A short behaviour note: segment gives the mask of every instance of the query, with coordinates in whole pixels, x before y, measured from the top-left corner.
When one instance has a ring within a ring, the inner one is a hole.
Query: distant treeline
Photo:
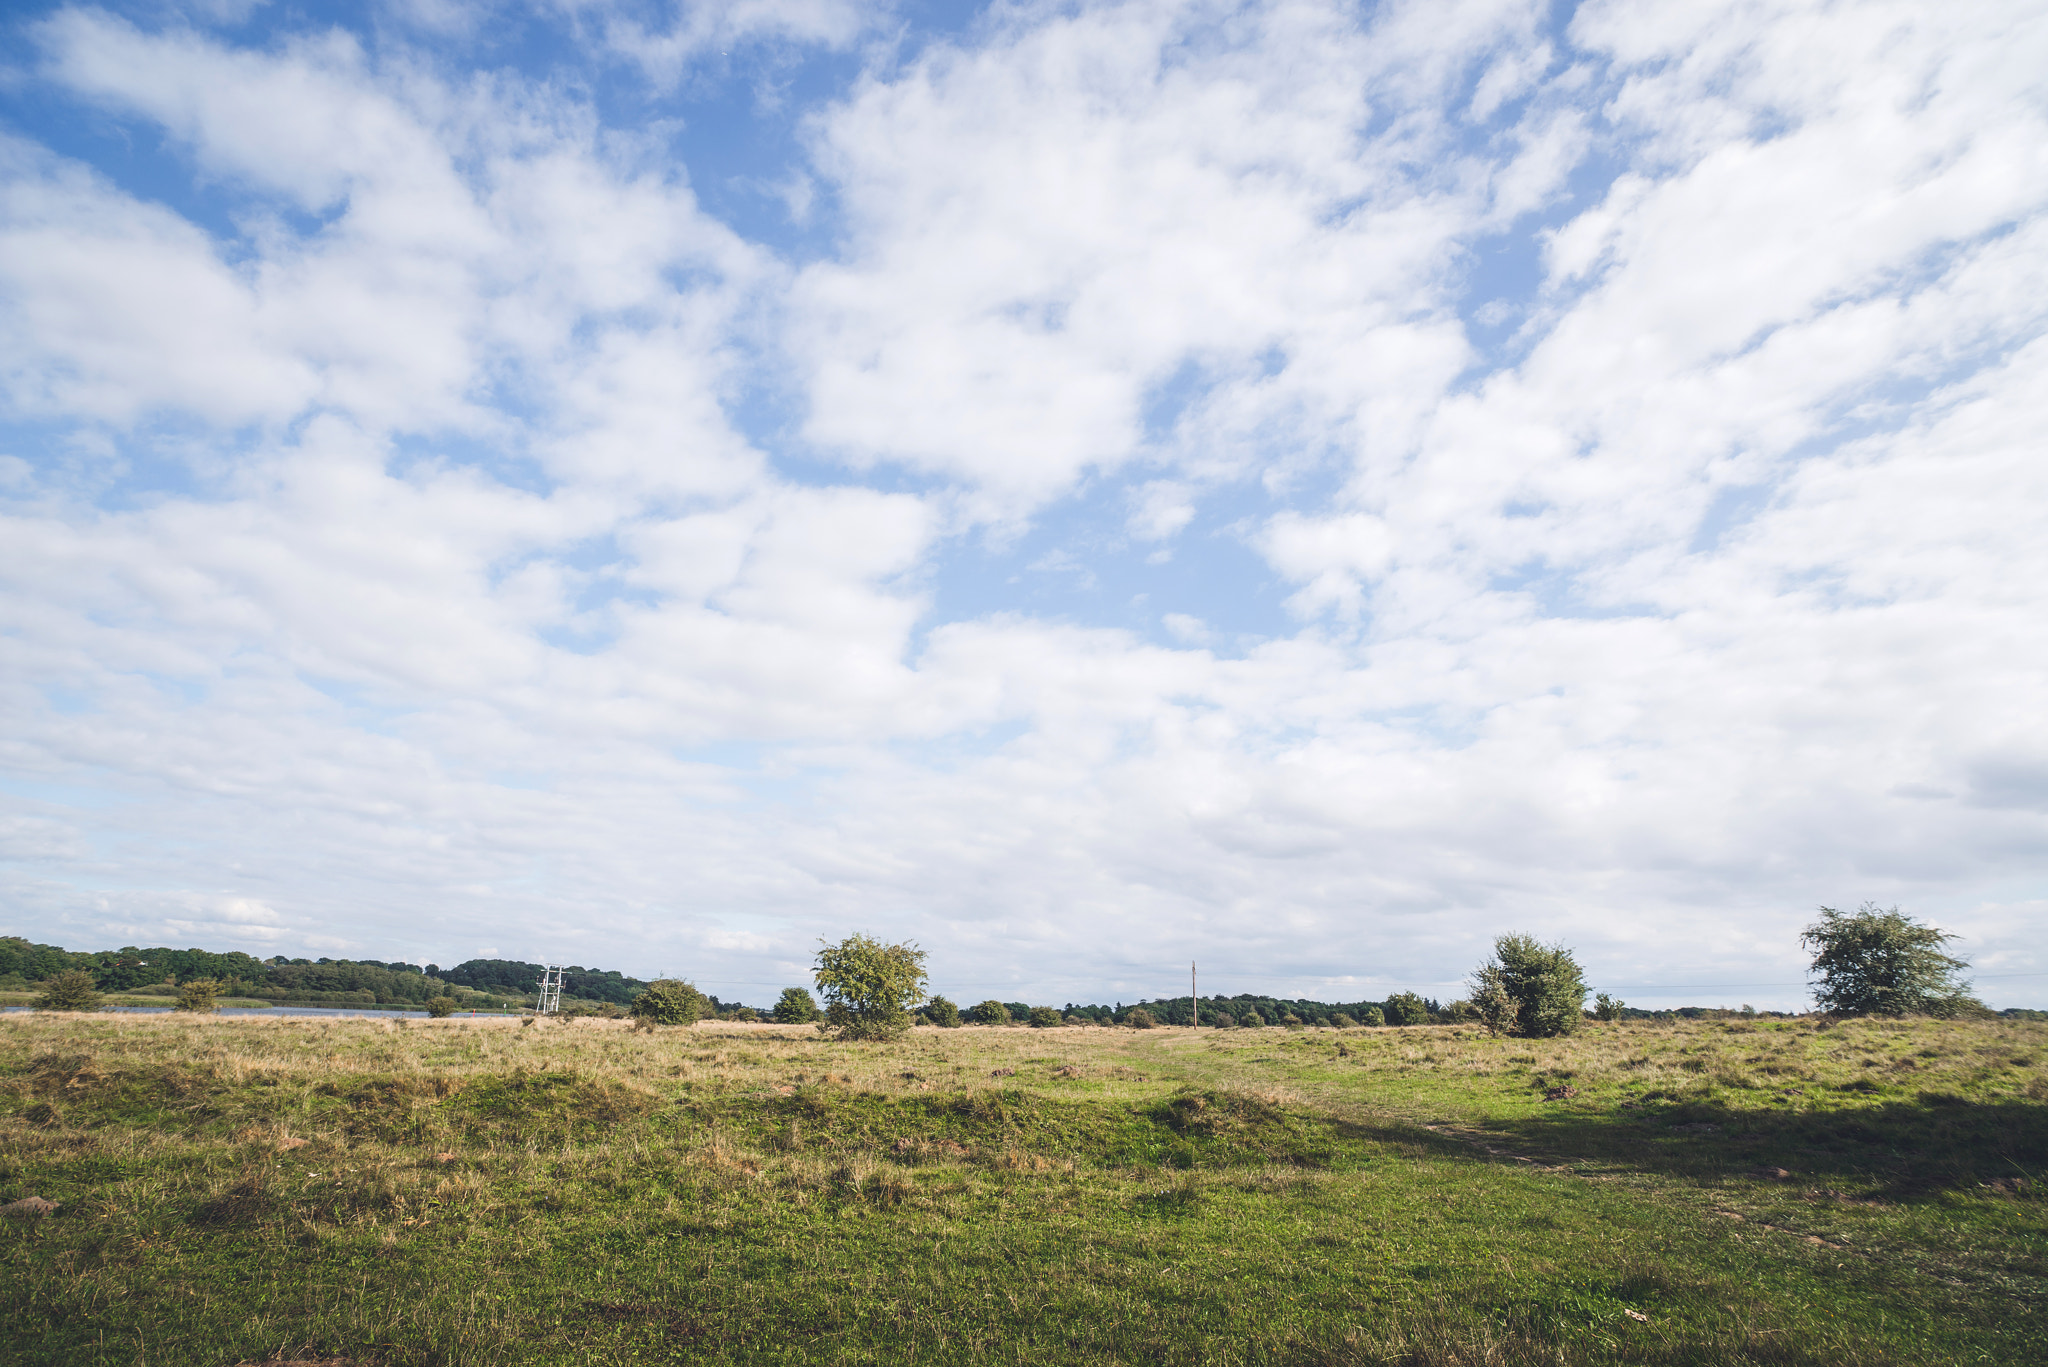
[[[424,971],[451,984],[480,991],[527,995],[536,994],[543,968],[541,964],[493,959],[472,959],[447,970],[429,964]],[[564,997],[627,1005],[645,988],[646,982],[625,976],[616,971],[600,971],[571,965],[564,972]]]
[[[265,961],[244,953],[129,946],[116,950],[77,952],[16,937],[0,937],[0,987],[25,987],[71,969],[89,972],[100,991],[121,992],[206,978],[222,982],[224,995],[301,1004],[352,1005],[399,1005],[420,1003],[437,996],[515,1000],[530,997],[536,991],[542,966],[499,960],[472,960],[449,969],[398,962],[274,957]],[[564,998],[627,1005],[646,984],[619,974],[573,967],[565,973]]]

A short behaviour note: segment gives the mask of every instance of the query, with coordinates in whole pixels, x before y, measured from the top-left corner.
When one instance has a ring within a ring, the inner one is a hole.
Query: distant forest
[[[220,980],[228,995],[288,1004],[408,1006],[435,996],[452,996],[465,1006],[494,1002],[520,1005],[536,995],[542,964],[496,959],[473,959],[449,968],[396,962],[275,957],[263,960],[243,953],[161,947],[75,952],[13,936],[0,937],[0,991],[22,991],[61,972],[77,969],[90,973],[101,991],[117,993],[177,984],[197,977]],[[1422,1024],[1465,1019],[1470,1007],[1403,992],[1381,1000],[1335,1003],[1247,994],[1201,998],[1202,1024],[1326,1026]],[[570,966],[564,974],[564,1000],[627,1006],[648,984],[616,971]],[[1123,1023],[1130,1011],[1141,1007],[1162,1024],[1189,1024],[1190,999],[1182,996],[1108,1005],[1066,1003],[1064,1017],[1103,1024]],[[1684,1018],[1730,1014],[1719,1008],[1687,1007],[1655,1012],[1625,1008],[1626,1018]],[[1026,1002],[1005,1002],[1012,1019],[1025,1020],[1033,1008]],[[728,1015],[742,1004],[709,996],[715,1014]],[[2008,1008],[2001,1016],[2039,1018],[2040,1012]]]
[[[519,1001],[535,994],[542,965],[477,958],[447,969],[397,962],[276,957],[265,960],[244,953],[129,946],[116,950],[77,952],[16,937],[0,937],[0,990],[19,990],[73,968],[89,972],[102,992],[121,993],[209,977],[223,982],[225,995],[292,1004],[335,1005],[410,1005],[445,994],[466,1003],[477,999]],[[626,1005],[646,984],[617,972],[570,967],[564,975],[564,998]]]

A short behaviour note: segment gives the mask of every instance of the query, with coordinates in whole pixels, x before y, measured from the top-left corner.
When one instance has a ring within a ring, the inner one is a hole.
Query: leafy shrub
[[[1262,1028],[1266,1023],[1262,1015],[1255,1008],[1245,1007],[1238,1017],[1238,1025],[1242,1028]]]
[[[1489,1031],[1497,1035],[1537,1038],[1566,1035],[1578,1028],[1586,993],[1582,972],[1570,952],[1562,945],[1544,945],[1530,936],[1513,934],[1497,938],[1494,958],[1474,971],[1472,1003]]]
[[[1471,1000],[1458,1000],[1450,1003],[1444,1008],[1443,1015],[1444,1020],[1449,1023],[1464,1023],[1480,1019],[1480,1013]]]
[[[42,1011],[97,1011],[101,1008],[102,999],[90,974],[79,970],[71,970],[54,975],[43,984],[44,991],[33,1000],[34,1009]]]
[[[819,1028],[835,1030],[841,1039],[889,1039],[900,1035],[911,1026],[910,1009],[922,1001],[927,980],[925,969],[926,953],[910,942],[886,944],[858,932],[835,944],[822,942],[816,961],[815,982],[827,999],[826,1020]]]
[[[1625,1003],[1604,993],[1597,994],[1592,1014],[1594,1019],[1606,1022],[1618,1021],[1624,1018]]]
[[[1818,1007],[1830,1014],[1953,1017],[1983,1010],[1957,975],[1969,962],[1944,953],[1941,946],[1957,937],[1902,914],[1896,906],[1885,911],[1868,902],[1853,916],[1822,906],[1819,919],[1801,932],[1801,944],[1815,950],[1810,972],[1821,979],[1813,992]]]
[[[1388,1025],[1401,1026],[1429,1024],[1434,1019],[1426,1001],[1412,991],[1391,995],[1382,1006],[1383,1022]]]
[[[925,1012],[933,1025],[943,1028],[959,1028],[962,1023],[962,1016],[958,1005],[943,996],[933,996],[926,1005]]]
[[[1333,1027],[1341,1029],[1354,1028],[1360,1023],[1347,1013],[1338,1012],[1332,1015],[1329,1022]]]
[[[438,1019],[451,1016],[457,1006],[456,999],[444,995],[427,998],[422,1004],[430,1017]]]
[[[1153,1015],[1144,1008],[1132,1008],[1124,1014],[1123,1024],[1131,1028],[1143,1030],[1155,1028],[1157,1023]]]
[[[216,980],[208,978],[195,978],[187,981],[181,986],[178,998],[174,1006],[174,1011],[204,1014],[211,1014],[217,1011],[221,984]]]
[[[1235,1018],[1228,1013],[1218,1010],[1213,1010],[1209,1018],[1209,1023],[1216,1028],[1223,1029],[1234,1028],[1236,1024]]]
[[[726,1018],[732,1021],[742,1023],[756,1023],[761,1019],[760,1015],[750,1007],[742,1005],[735,1008],[727,1014]]]
[[[707,998],[686,981],[663,979],[651,983],[635,998],[630,1008],[630,1014],[644,1025],[657,1026],[689,1025],[711,1014],[711,1006]]]
[[[807,989],[799,986],[784,989],[772,1011],[772,1017],[776,1022],[784,1024],[806,1024],[816,1021],[820,1014],[816,1001]]]
[[[1280,1024],[1286,1027],[1297,1029],[1302,1028],[1305,1023],[1301,1017],[1291,1012],[1282,1015]]]
[[[1050,1028],[1061,1024],[1061,1015],[1057,1009],[1046,1006],[1032,1008],[1029,1017],[1029,1023],[1032,1028]]]
[[[993,1026],[1006,1025],[1010,1023],[1011,1017],[1009,1010],[1002,1002],[994,1000],[986,1000],[973,1008],[970,1014],[978,1024]]]

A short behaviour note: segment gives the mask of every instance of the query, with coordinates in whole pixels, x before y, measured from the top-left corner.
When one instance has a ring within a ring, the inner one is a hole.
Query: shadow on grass
[[[1858,1108],[1768,1111],[1736,1107],[1711,1099],[1633,1109],[1574,1106],[1530,1118],[1494,1122],[1490,1128],[1529,1146],[1530,1154],[1613,1163],[1673,1175],[1703,1177],[1781,1167],[1801,1179],[1829,1179],[1876,1188],[1864,1194],[1888,1200],[1912,1200],[1945,1190],[1974,1189],[2019,1178],[2035,1184],[2048,1164],[2048,1105],[2014,1100],[1978,1103],[1949,1095],[1927,1094]]]

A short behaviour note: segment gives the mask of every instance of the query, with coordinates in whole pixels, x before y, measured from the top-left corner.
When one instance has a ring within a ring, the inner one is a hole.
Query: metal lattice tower
[[[563,986],[564,966],[544,965],[538,988],[537,1015],[554,1014],[560,1010],[560,1000]]]

